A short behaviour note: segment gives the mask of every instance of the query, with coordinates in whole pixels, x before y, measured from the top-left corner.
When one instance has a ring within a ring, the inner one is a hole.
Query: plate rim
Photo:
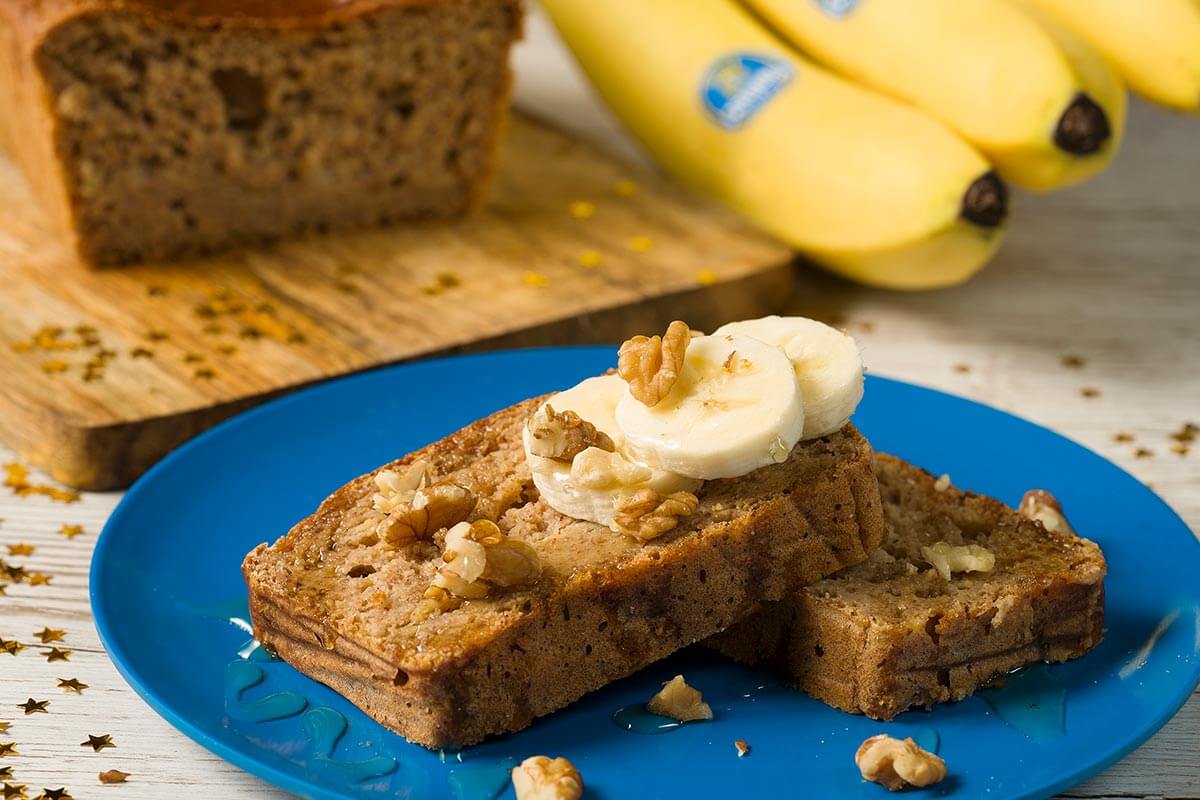
[[[208,440],[302,400],[309,395],[333,391],[347,384],[377,380],[390,373],[448,362],[469,363],[473,361],[569,352],[614,353],[614,345],[564,345],[505,349],[477,353],[449,355],[389,365],[305,386],[235,415],[198,434],[162,458],[128,488],[107,519],[96,541],[88,571],[88,592],[93,621],[106,655],[124,680],[145,703],[173,727],[210,752],[278,788],[307,797],[344,798],[350,795],[317,785],[260,760],[216,738],[169,705],[132,669],[130,655],[119,645],[101,587],[105,558],[122,520],[160,473],[173,469],[176,462],[187,459],[193,450],[207,445]],[[1153,717],[1153,722],[1131,737],[1121,738],[1086,766],[1072,769],[1054,781],[1013,796],[1014,800],[1049,797],[1099,774],[1158,734],[1200,688],[1200,661],[1183,682],[1191,687]],[[1009,411],[952,392],[871,371],[868,379],[932,392],[1030,426],[1065,441],[1100,460],[1138,484],[1191,534],[1192,545],[1200,550],[1200,539],[1178,512],[1143,481],[1118,464],[1071,437]]]

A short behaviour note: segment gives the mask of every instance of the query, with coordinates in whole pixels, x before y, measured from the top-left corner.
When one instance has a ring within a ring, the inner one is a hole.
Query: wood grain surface
[[[720,318],[758,314],[781,303],[787,296],[790,254],[726,212],[641,168],[632,167],[519,115],[510,124],[491,201],[479,212],[461,221],[416,223],[358,234],[312,238],[187,263],[92,271],[80,265],[58,242],[12,165],[0,163],[0,407],[0,436],[25,458],[68,484],[93,489],[120,488],[180,442],[238,410],[297,386],[397,361],[456,349],[616,339],[636,330],[659,329],[673,318],[686,317],[702,327]]]
[[[1084,186],[1051,196],[1019,196],[1013,228],[998,260],[965,287],[908,296],[854,286],[804,268],[784,298],[792,311],[839,319],[860,339],[871,370],[965,395],[1033,419],[1087,445],[1149,484],[1177,510],[1194,531],[1200,528],[1200,447],[1178,454],[1173,436],[1187,420],[1200,423],[1200,213],[1195,150],[1200,122],[1135,103],[1125,149],[1109,172]],[[119,496],[86,492],[79,503],[63,505],[43,496],[17,497],[0,486],[0,558],[54,576],[48,585],[13,584],[0,599],[0,636],[30,646],[13,658],[0,652],[0,720],[13,723],[0,742],[16,741],[19,755],[0,758],[32,798],[46,788],[67,787],[76,798],[281,798],[284,794],[207,752],[167,725],[126,686],[100,648],[87,605],[87,566],[97,533]],[[1200,697],[1198,693],[1157,736],[1104,773],[1065,793],[1073,798],[1197,800],[1200,796]],[[518,60],[518,96],[534,111],[591,132],[607,147],[636,154],[573,77],[570,65],[536,18]],[[65,630],[71,661],[49,663],[34,633],[47,625]],[[112,767],[133,773],[126,785],[100,786],[96,773]],[[79,746],[89,734],[111,734],[117,747],[97,753]],[[49,713],[26,716],[15,705],[30,697],[50,700]],[[79,696],[57,688],[58,679],[72,676],[92,686]],[[31,556],[9,557],[4,545],[35,544]],[[85,533],[69,540],[59,532],[64,523],[82,525]]]

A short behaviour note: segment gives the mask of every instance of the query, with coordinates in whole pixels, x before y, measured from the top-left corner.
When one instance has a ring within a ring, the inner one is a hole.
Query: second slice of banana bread
[[[541,400],[531,400],[494,414],[389,466],[426,460],[441,480],[469,488],[479,500],[474,517],[494,520],[505,534],[533,546],[543,567],[540,579],[532,588],[509,591],[422,619],[416,610],[442,561],[438,545],[444,532],[405,551],[392,549],[373,532],[383,516],[372,507],[373,472],[338,489],[317,511],[272,545],[259,545],[243,562],[256,636],[296,668],[338,691],[380,722],[426,747],[460,746],[528,726],[532,720],[740,620],[760,606],[866,558],[882,539],[884,525],[869,443],[852,427],[796,447],[787,460],[739,478],[707,482],[699,492],[699,509],[665,535],[643,544],[601,526],[563,516],[537,498],[520,439],[523,425]]]
[[[810,695],[840,709],[887,721],[908,708],[962,699],[1001,674],[1038,661],[1057,662],[1079,657],[1098,644],[1102,637],[1105,561],[1098,546],[1065,530],[1050,530],[990,497],[963,492],[894,457],[879,454],[876,465],[889,530],[882,547],[865,562],[801,590],[785,602],[773,604],[707,643],[743,663],[773,667]],[[985,547],[996,559],[989,572],[956,573],[947,582],[926,559],[922,549],[940,542]]]

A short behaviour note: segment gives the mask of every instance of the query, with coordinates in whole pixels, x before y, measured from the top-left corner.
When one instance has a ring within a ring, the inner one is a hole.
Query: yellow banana
[[[869,284],[914,290],[949,285],[969,278],[986,262],[1000,242],[1008,192],[979,153],[942,124],[904,104],[845,81],[800,56],[760,25],[733,0],[543,0],[542,4],[604,100],[658,161],[685,181],[720,200],[824,266]]]
[[[983,151],[1005,178],[1031,189],[1051,189],[1077,182],[1098,172],[1112,161],[1124,123],[1125,94],[1117,75],[1079,42],[1062,42],[1071,34],[1053,33],[1005,0],[744,0],[745,4],[801,51],[842,74],[908,101],[938,117]]]
[[[1035,0],[1036,5],[1084,38],[1113,64],[1132,89],[1152,101],[1177,109],[1195,112],[1200,111],[1200,0]]]

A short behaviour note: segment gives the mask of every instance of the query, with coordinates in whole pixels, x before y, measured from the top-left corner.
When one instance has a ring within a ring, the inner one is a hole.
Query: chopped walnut
[[[416,490],[409,501],[398,505],[377,527],[377,532],[392,547],[404,546],[418,540],[430,540],[435,532],[463,521],[473,512],[477,500],[470,490],[457,484],[447,483]]]
[[[1074,530],[1065,516],[1060,503],[1050,492],[1038,489],[1026,491],[1021,501],[1018,510],[1021,515],[1033,520],[1039,521],[1048,531],[1066,534],[1074,534]]]
[[[508,588],[530,584],[540,577],[542,566],[535,550],[525,542],[503,534],[495,523],[488,520],[479,520],[473,523],[459,522],[446,533],[443,557],[444,564],[435,577],[419,609],[421,615],[428,616],[431,610],[447,610],[457,606],[450,597],[469,600],[486,598],[493,587]]]
[[[751,748],[745,740],[738,739],[733,742],[739,758],[744,757],[749,754]]]
[[[934,567],[944,580],[949,581],[955,572],[989,572],[994,568],[995,558],[993,553],[980,545],[952,545],[945,541],[940,541],[931,546],[921,547],[922,556]]]
[[[654,539],[675,528],[680,519],[695,512],[699,502],[695,494],[688,492],[677,492],[664,496],[651,488],[644,488],[632,493],[618,497],[614,503],[614,520],[611,526],[614,530],[644,542]]]
[[[394,470],[381,470],[374,475],[374,482],[378,490],[372,497],[374,510],[384,514],[389,514],[402,504],[410,502],[416,491],[429,483],[433,476],[428,462],[420,459],[408,465],[402,472]]]
[[[901,740],[882,734],[867,738],[856,751],[855,761],[864,779],[881,784],[891,791],[897,791],[908,786],[925,787],[939,782],[947,776],[946,763],[936,755],[921,748],[910,738]]]
[[[949,473],[944,473],[935,481],[934,488],[936,492],[944,492],[951,487],[951,479]]]
[[[713,718],[711,707],[703,701],[701,693],[687,684],[682,675],[677,675],[671,680],[663,684],[663,688],[648,701],[647,708],[651,713],[669,717],[682,722],[701,720],[709,720]]]
[[[517,800],[578,800],[582,797],[584,788],[581,775],[570,761],[562,757],[551,759],[546,756],[539,755],[529,757],[512,770],[511,776]]]
[[[676,320],[671,323],[663,337],[634,336],[621,345],[618,355],[618,374],[628,383],[632,396],[649,407],[653,407],[669,394],[676,382],[683,367],[686,350],[691,339],[690,330],[684,322]]]
[[[556,412],[550,404],[546,403],[533,414],[528,423],[532,440],[529,451],[534,455],[570,464],[576,455],[591,447],[612,453],[616,448],[611,438],[592,424],[584,420],[575,411]]]

